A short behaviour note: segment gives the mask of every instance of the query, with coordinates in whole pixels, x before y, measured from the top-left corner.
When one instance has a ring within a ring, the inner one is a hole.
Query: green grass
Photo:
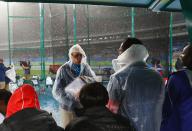
[[[102,66],[112,66],[112,65],[111,61],[98,61],[100,62],[95,61],[91,61],[91,66],[97,67]],[[39,75],[40,77],[41,73],[41,70],[31,70],[31,75]],[[22,76],[24,76],[23,69],[20,69],[16,70],[17,75]],[[32,66],[40,66],[40,63],[38,62],[31,62]],[[57,62],[54,64],[58,65],[56,64],[61,65],[65,63]],[[47,62],[44,64],[48,65],[52,65],[52,63],[47,63]],[[49,73],[49,71],[48,70],[45,71],[46,73],[47,76]],[[20,65],[16,65],[14,66],[18,66]]]
[[[95,61],[91,61],[91,66],[112,66],[112,62],[110,61],[98,61],[100,62]]]
[[[31,75],[39,75],[40,77],[41,73],[41,70],[31,70]],[[18,69],[17,71],[16,69],[16,74],[20,76],[24,76],[23,70],[22,69]],[[45,71],[47,76],[48,73],[48,70]]]

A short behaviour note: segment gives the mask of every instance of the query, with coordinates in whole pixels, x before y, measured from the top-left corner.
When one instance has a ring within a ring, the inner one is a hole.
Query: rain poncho
[[[60,104],[62,108],[69,111],[73,111],[74,109],[79,107],[79,102],[76,101],[74,97],[70,94],[65,92],[65,88],[73,81],[77,78],[75,71],[72,67],[73,63],[72,62],[72,58],[71,54],[74,52],[77,52],[82,54],[83,55],[81,63],[80,74],[79,76],[82,76],[95,77],[95,74],[87,63],[86,60],[86,55],[83,49],[77,44],[70,48],[69,53],[69,57],[71,59],[67,62],[62,66],[61,66],[57,72],[56,79],[53,88],[52,92],[54,97]]]
[[[111,76],[107,89],[108,89],[110,101],[119,102],[118,113],[130,119],[134,123],[137,130],[140,131],[159,131],[160,127],[161,117],[161,112],[164,94],[163,93],[164,86],[163,81],[159,74],[153,70],[148,68],[146,64],[146,60],[149,55],[147,49],[142,45],[133,45],[129,48],[115,60],[113,60],[113,66],[115,67],[116,73]],[[109,107],[110,109],[110,104]]]

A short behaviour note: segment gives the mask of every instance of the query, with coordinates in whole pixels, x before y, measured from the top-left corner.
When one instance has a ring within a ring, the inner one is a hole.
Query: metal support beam
[[[86,10],[87,26],[87,36],[88,42],[87,40],[88,45],[88,49],[89,49],[91,48],[90,47],[90,25],[89,12],[89,5],[85,6],[87,7]],[[90,59],[90,54],[88,50],[87,51],[88,56],[88,60],[89,66],[91,62]]]
[[[131,37],[135,37],[135,10],[133,6],[131,9]]]
[[[46,77],[45,70],[45,53],[44,40],[44,36],[45,38],[44,33],[44,6],[41,2],[39,5],[40,15],[40,48],[41,62],[41,78],[43,81],[43,83],[41,84],[46,85],[45,81]]]
[[[69,46],[69,39],[68,26],[68,14],[67,16],[68,12],[67,7],[68,6],[64,5],[64,14],[65,28],[64,26],[65,30],[66,43],[67,47],[66,45],[67,49],[67,51],[68,51],[70,47]],[[65,52],[65,54],[69,61],[68,52]]]
[[[77,5],[73,4],[73,20],[74,34],[74,45],[78,44],[77,43],[77,19],[76,10],[76,6]]]
[[[8,18],[7,16],[8,20],[8,41],[9,55],[9,63],[11,66],[12,60],[12,56],[11,43],[11,34],[12,30],[11,32],[10,21],[11,23],[10,18],[10,14],[9,7],[9,3],[7,3],[7,12]]]
[[[172,64],[173,56],[173,15],[171,12],[170,16],[170,20],[169,33],[170,44],[169,47],[169,71],[171,74],[172,70],[173,62]]]

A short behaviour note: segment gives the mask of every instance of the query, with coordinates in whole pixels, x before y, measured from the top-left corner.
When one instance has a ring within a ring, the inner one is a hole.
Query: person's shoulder
[[[88,69],[89,70],[91,68],[89,64],[87,63],[82,63],[81,65],[85,68],[83,69]]]
[[[127,118],[123,117],[122,115],[116,114],[114,116],[119,123],[120,121],[121,125],[122,125],[128,129],[131,129],[131,131],[135,131],[135,128],[133,122],[132,122]]]
[[[129,66],[126,66],[124,67],[118,71],[116,72],[112,75],[110,76],[113,78],[120,79],[126,77],[131,74],[134,69],[133,68]]]
[[[11,131],[8,126],[7,126],[3,123],[1,124],[0,125],[0,131]]]
[[[61,68],[69,67],[70,66],[70,62],[68,61],[62,65]]]
[[[66,131],[64,129],[58,126],[57,125],[57,130],[53,130],[56,131]]]
[[[66,127],[65,131],[82,131],[86,128],[87,128],[88,125],[89,127],[89,122],[88,117],[80,117],[78,118],[77,118],[70,122],[68,126]]]
[[[117,77],[118,77],[126,73],[126,74],[129,73],[130,68],[128,67],[123,67],[123,68],[113,74],[112,76]]]
[[[121,73],[117,72],[115,73],[110,76],[110,79],[118,79],[120,77]]]
[[[42,126],[47,126],[51,127],[50,130],[50,131],[54,131],[52,130],[57,131],[64,131],[64,129],[58,126],[56,122],[52,116],[52,114],[44,110],[37,110],[38,113],[36,121],[37,120],[39,120],[40,123],[41,121],[45,123],[42,123]]]
[[[170,75],[175,76],[186,74],[185,73],[185,71],[187,70],[183,69],[181,70],[177,70],[179,71],[174,72]]]
[[[5,70],[7,68],[3,65],[5,64],[0,64],[0,70]]]
[[[49,119],[47,120],[54,122],[52,123],[56,123],[53,117],[52,118],[52,113],[50,113],[44,110],[37,110],[39,115],[40,117],[41,115],[41,119],[42,118]]]
[[[70,68],[70,62],[69,61],[65,63],[66,64],[61,65],[59,69],[57,69],[61,71],[62,70],[63,71],[69,68]]]
[[[40,118],[35,120],[43,121],[41,122],[45,121],[44,122],[43,124],[47,125],[51,125],[53,127],[57,128],[57,130],[55,128],[55,131],[59,131],[63,131],[61,127],[60,129],[59,125],[58,127],[57,124],[53,117],[52,118],[52,114],[47,112],[48,111],[42,110],[38,110],[38,113],[37,118]]]
[[[179,80],[184,79],[186,78],[186,75],[185,70],[179,70],[179,71],[171,73],[170,77],[168,78],[171,80],[176,80],[181,79]]]
[[[162,78],[161,74],[157,71],[151,68],[147,67],[146,67],[142,70],[146,73],[144,74],[148,73],[146,74],[153,76],[151,77],[156,77],[157,79],[157,77],[162,79]]]

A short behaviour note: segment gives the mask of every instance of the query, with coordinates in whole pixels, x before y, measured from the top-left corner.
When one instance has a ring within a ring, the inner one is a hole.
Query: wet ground
[[[40,91],[39,96],[40,103],[41,107],[41,109],[48,111],[50,114],[51,112],[54,119],[55,119],[58,125],[61,125],[61,120],[59,112],[59,104],[53,97],[51,91],[53,89],[49,88],[46,88],[46,90]]]
[[[37,91],[39,95],[40,105],[41,105],[41,109],[48,111],[50,113],[52,113],[53,118],[54,118],[57,123],[57,124],[61,126],[61,120],[59,108],[59,103],[53,98],[52,93],[52,88],[44,88],[46,89],[42,89]],[[106,87],[107,85],[107,83],[108,82],[102,84]]]

